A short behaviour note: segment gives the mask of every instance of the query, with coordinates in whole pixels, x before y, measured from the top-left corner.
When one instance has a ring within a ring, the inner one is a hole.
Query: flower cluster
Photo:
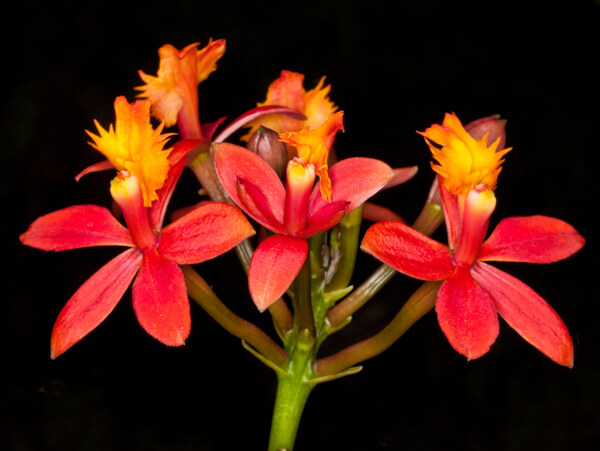
[[[64,305],[51,336],[51,357],[59,356],[102,323],[132,284],[132,302],[137,320],[146,332],[167,346],[182,346],[191,331],[190,297],[229,332],[237,336],[254,355],[278,372],[279,386],[270,449],[291,449],[303,404],[315,384],[361,370],[353,366],[390,347],[412,324],[435,307],[440,327],[454,349],[471,360],[486,354],[499,333],[499,314],[518,334],[554,361],[571,368],[574,354],[570,333],[556,312],[533,289],[487,262],[504,261],[551,263],[580,251],[585,241],[572,226],[558,219],[542,216],[513,217],[502,220],[486,239],[489,222],[496,205],[495,188],[506,156],[504,122],[494,115],[463,126],[454,113],[421,132],[432,155],[431,169],[437,174],[423,211],[412,227],[390,210],[366,202],[379,191],[404,183],[416,174],[416,167],[394,168],[371,156],[337,160],[333,147],[337,134],[344,131],[344,114],[330,99],[324,76],[309,92],[303,88],[303,74],[285,71],[269,86],[266,99],[222,128],[224,119],[202,124],[198,111],[198,85],[214,71],[225,50],[225,40],[210,40],[205,48],[193,43],[180,50],[168,44],[160,48],[157,76],[138,72],[145,85],[137,87],[140,99],[131,104],[121,95],[114,101],[115,123],[106,129],[96,122],[97,133],[88,132],[90,144],[107,159],[85,169],[75,178],[101,170],[117,171],[109,190],[119,214],[97,205],[76,205],[41,216],[20,237],[23,244],[50,252],[94,246],[119,246],[127,248],[88,279]],[[322,341],[349,323],[352,315],[397,272],[425,281],[384,330],[329,357],[317,358]],[[260,312],[269,310],[282,345],[277,344],[259,328],[232,313],[190,265],[205,262],[235,248],[247,276],[249,297]],[[173,221],[164,226],[168,205],[184,168],[191,168],[208,198],[173,214]],[[357,288],[350,284],[359,247],[385,264]],[[448,245],[428,238],[444,220],[447,227]],[[244,126],[249,129],[238,144],[225,141]],[[375,222],[359,239],[362,216]],[[179,135],[162,130],[177,125]],[[160,122],[153,126],[151,116]]]

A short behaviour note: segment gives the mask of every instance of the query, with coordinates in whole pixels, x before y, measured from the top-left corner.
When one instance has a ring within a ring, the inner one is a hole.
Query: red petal
[[[395,177],[385,184],[384,189],[388,189],[402,184],[411,179],[415,176],[418,171],[418,166],[411,166],[413,167],[395,168],[393,170]]]
[[[259,311],[263,312],[276,300],[284,294],[300,271],[308,252],[308,244],[305,240],[277,234],[268,238],[259,245],[253,255],[248,273],[250,294]]]
[[[238,195],[238,179],[242,179],[259,188],[265,198],[269,210],[279,223],[283,223],[285,198],[285,189],[278,176],[266,162],[250,151],[241,147],[226,143],[214,144],[215,166],[221,183],[229,195],[240,208],[245,209]],[[251,212],[244,210],[252,216]],[[258,222],[259,218],[253,216]]]
[[[332,188],[331,202],[346,201],[350,203],[347,211],[350,211],[357,207],[385,186],[394,176],[394,171],[386,164],[378,160],[367,158],[350,158],[341,161],[332,166],[329,170],[329,176],[331,180]],[[309,217],[322,208],[327,202],[320,194],[320,182],[314,187],[311,197],[309,209]]]
[[[490,347],[494,343],[499,331],[499,323],[492,299],[488,293],[473,280],[468,268],[461,265],[456,267],[456,273],[443,283],[438,294],[436,305],[436,310],[440,327],[455,350],[464,355],[470,360],[477,358],[487,353]]]
[[[459,209],[457,196],[448,192],[444,186],[441,176],[437,176],[438,184],[438,188],[441,195],[444,214],[448,237],[448,241],[450,248],[455,249],[458,245],[460,239],[461,231],[462,221]]]
[[[317,233],[331,228],[343,219],[343,218],[348,212],[349,201],[337,201],[326,205],[309,217],[306,229],[296,235],[299,237],[306,238],[314,235]]]
[[[133,285],[133,306],[140,325],[153,337],[168,346],[182,346],[190,331],[191,325],[190,308],[183,274],[180,268],[174,263],[160,256],[156,249],[152,248],[145,252],[141,269]]]
[[[482,246],[479,260],[502,261],[516,261],[538,263],[548,263],[557,261],[568,257],[581,249],[585,242],[584,238],[570,225],[559,219],[542,216],[531,216],[529,217],[514,217],[503,219]]]
[[[168,226],[161,233],[160,242],[158,250],[162,256],[179,264],[195,264],[211,259],[228,251],[245,239],[254,234],[254,230],[244,215],[235,206],[223,203],[213,203],[203,204]]]
[[[115,245],[132,247],[134,244],[128,230],[120,224],[106,208],[93,205],[80,205],[66,208],[45,215],[37,219],[20,238],[22,243],[29,246],[48,251],[52,250],[57,251],[94,246]]]
[[[51,357],[54,359],[64,352],[94,329],[109,315],[123,295],[139,268],[142,259],[142,255],[136,248],[127,250],[110,261],[85,282],[69,300],[60,313],[53,329],[51,340]]]
[[[157,191],[158,199],[152,203],[151,209],[149,215],[151,223],[155,229],[160,229],[164,220],[165,213],[173,192],[186,163],[186,155],[202,141],[197,140],[183,140],[176,143],[169,155],[169,159],[171,163],[171,167],[169,170],[168,175],[162,187]]]
[[[225,130],[221,131],[214,141],[218,143],[221,143],[236,131],[243,127],[250,122],[266,115],[273,114],[281,114],[303,121],[307,119],[306,116],[299,111],[284,107],[275,105],[257,107],[246,112],[234,120]]]
[[[528,286],[512,276],[484,263],[477,263],[473,268],[473,278],[492,296],[497,311],[511,327],[517,331],[523,338],[555,362],[568,367],[573,367],[573,344],[567,328],[554,310],[535,292]]]
[[[249,215],[257,220],[260,224],[273,231],[280,233],[286,233],[284,226],[278,220],[271,211],[267,200],[258,187],[244,179],[238,177],[237,193],[242,207]]]
[[[363,213],[363,218],[370,221],[374,222],[389,221],[396,221],[406,223],[404,219],[391,210],[385,207],[371,203],[372,202],[364,202]]]
[[[91,173],[98,172],[106,170],[115,169],[114,165],[110,161],[107,160],[91,165],[87,167],[74,177],[77,182],[85,175]]]
[[[455,271],[452,263],[448,248],[444,245],[423,235],[411,228],[399,222],[382,222],[373,225],[366,232],[361,245],[362,250],[372,255],[384,263],[405,274],[418,279],[427,280],[442,280],[447,278]]]
[[[212,123],[205,123],[201,125],[202,130],[202,134],[205,138],[207,140],[212,140],[212,137],[217,128],[227,119],[227,116],[225,116]]]

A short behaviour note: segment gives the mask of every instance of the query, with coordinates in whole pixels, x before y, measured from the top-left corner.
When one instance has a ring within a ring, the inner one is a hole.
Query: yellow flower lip
[[[125,172],[134,176],[139,180],[145,206],[150,208],[152,201],[158,199],[157,192],[163,185],[167,177],[170,166],[169,156],[171,149],[163,149],[166,139],[173,134],[161,134],[165,124],[161,124],[155,131],[150,122],[150,102],[139,100],[130,105],[123,96],[116,98],[114,105],[116,114],[116,120],[115,127],[111,124],[107,132],[96,120],[95,123],[99,136],[87,131],[88,134],[93,141],[90,145],[105,155],[118,171]]]
[[[419,134],[424,136],[434,158],[439,164],[431,163],[432,169],[442,177],[444,186],[450,193],[457,195],[465,195],[479,185],[484,184],[492,190],[496,189],[498,173],[502,170],[501,166],[504,161],[503,156],[512,148],[498,149],[500,137],[488,147],[487,142],[487,134],[478,140],[472,137],[464,128],[456,115],[447,113],[442,124],[435,124]]]
[[[297,132],[289,132],[280,134],[280,141],[295,147],[297,149],[298,157],[297,161],[301,161],[305,165],[313,165],[317,174],[319,175],[321,184],[320,187],[322,197],[330,202],[331,200],[331,181],[328,174],[328,162],[329,152],[333,144],[336,133],[340,130],[344,131],[343,122],[343,112],[341,111],[331,115],[322,125],[314,129],[306,127],[301,131]]]

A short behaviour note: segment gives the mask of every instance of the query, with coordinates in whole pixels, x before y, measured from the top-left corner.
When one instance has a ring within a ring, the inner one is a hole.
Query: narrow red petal
[[[162,256],[179,264],[196,264],[213,258],[230,250],[242,241],[255,233],[252,227],[242,212],[232,205],[222,203],[212,202],[200,206],[168,226],[161,233],[160,242],[158,250]]]
[[[220,181],[228,194],[240,208],[245,209],[238,195],[238,179],[242,179],[259,188],[266,199],[269,210],[279,223],[283,223],[285,198],[285,189],[280,179],[270,166],[262,159],[248,150],[241,147],[226,143],[214,144],[215,165]],[[251,212],[246,211],[249,215]]]
[[[74,177],[77,182],[85,175],[91,173],[98,172],[106,170],[115,169],[114,165],[110,161],[107,160],[91,165],[87,167]]]
[[[242,178],[238,178],[237,192],[241,207],[245,211],[258,222],[270,230],[280,233],[285,233],[285,227],[274,215],[271,211],[268,201],[259,188]]]
[[[227,116],[221,118],[214,122],[209,123],[205,123],[201,125],[202,130],[202,134],[205,138],[207,140],[212,140],[212,137],[217,128],[227,119]]]
[[[51,357],[54,359],[63,353],[94,329],[110,314],[127,289],[140,266],[142,255],[137,249],[128,249],[110,261],[85,282],[69,300],[60,313],[53,329],[51,340]]]
[[[504,272],[484,263],[477,263],[473,268],[473,278],[492,296],[497,311],[511,327],[517,331],[524,339],[558,364],[569,367],[573,367],[573,343],[567,328],[556,312],[539,295],[523,282]]]
[[[186,157],[188,153],[202,142],[198,140],[183,140],[176,143],[169,155],[169,160],[171,164],[167,177],[162,187],[157,191],[158,199],[153,202],[149,213],[150,221],[154,228],[160,230],[163,222],[167,207],[173,192],[186,163]]]
[[[400,216],[391,210],[385,207],[371,203],[372,202],[364,202],[363,213],[363,219],[373,222],[390,221],[397,221],[406,224],[406,221]]]
[[[153,337],[168,346],[178,346],[183,345],[190,332],[191,324],[190,308],[183,274],[180,268],[174,263],[160,256],[156,249],[152,248],[144,252],[142,267],[133,285],[132,297],[134,310],[141,326]]]
[[[568,257],[580,250],[585,242],[584,238],[569,224],[559,219],[542,216],[531,216],[529,217],[514,217],[503,219],[482,246],[479,260],[490,261],[516,261],[536,263],[548,263],[558,261]]]
[[[319,210],[315,212],[309,217],[306,229],[297,235],[299,237],[307,238],[316,234],[317,233],[331,228],[343,219],[343,218],[348,212],[349,201],[338,201],[325,205]]]
[[[263,312],[276,300],[284,294],[300,271],[308,252],[308,244],[305,240],[277,234],[268,238],[259,245],[253,255],[248,273],[250,294],[259,311]]]
[[[455,271],[452,263],[448,248],[444,245],[423,235],[411,228],[399,222],[382,222],[373,225],[366,232],[361,245],[361,249],[400,272],[415,278],[425,280],[442,280],[447,278]]]
[[[236,131],[243,127],[250,122],[266,115],[273,114],[282,114],[298,120],[307,120],[306,116],[299,111],[284,107],[275,105],[257,107],[246,112],[237,118],[228,126],[222,131],[219,134],[214,140],[216,143],[221,143]]]
[[[349,202],[348,211],[352,210],[363,203],[370,197],[383,188],[395,175],[391,167],[384,163],[375,159],[358,157],[346,159],[339,162],[332,166],[329,170],[332,188],[331,201],[345,201]],[[320,195],[320,181],[313,190],[309,207],[309,217],[322,208],[328,202]]]
[[[116,245],[132,247],[134,244],[128,230],[117,221],[108,209],[93,205],[81,205],[70,207],[53,212],[43,216],[34,221],[25,233],[20,236],[21,242],[26,245],[48,251],[59,251],[94,246]]]
[[[443,283],[438,294],[436,305],[436,310],[440,326],[453,348],[471,360],[479,357],[487,353],[490,347],[494,342],[499,332],[499,323],[492,299],[488,293],[476,283],[467,267],[461,265],[456,267],[456,273]]]
[[[411,166],[413,167],[394,168],[393,170],[395,177],[390,180],[384,187],[383,189],[388,189],[397,186],[406,182],[411,179],[417,174],[418,170],[418,166]]]
[[[462,219],[459,209],[457,196],[448,192],[444,186],[441,176],[437,176],[437,184],[441,195],[448,238],[449,247],[454,250],[458,245],[461,233]]]

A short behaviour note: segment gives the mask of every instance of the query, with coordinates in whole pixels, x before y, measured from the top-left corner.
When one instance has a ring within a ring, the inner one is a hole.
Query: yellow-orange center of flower
[[[163,149],[166,140],[171,134],[160,135],[165,124],[161,124],[155,131],[150,122],[150,101],[137,101],[130,105],[124,97],[118,97],[115,101],[116,123],[115,127],[111,124],[107,132],[99,123],[94,121],[100,136],[87,132],[94,142],[89,144],[99,151],[120,171],[126,171],[136,177],[139,182],[143,197],[144,206],[150,207],[152,202],[158,198],[156,191],[162,187],[170,169],[170,163],[168,159],[171,149]]]
[[[331,195],[332,187],[328,172],[328,156],[337,132],[340,130],[344,131],[343,124],[343,112],[338,112],[333,114],[320,126],[314,129],[306,127],[301,131],[297,132],[289,132],[280,134],[280,140],[285,143],[295,147],[297,149],[298,159],[303,165],[313,165],[317,174],[320,179],[320,189],[322,197],[331,203]]]
[[[446,114],[442,125],[435,124],[421,133],[425,138],[434,158],[439,164],[431,163],[432,169],[442,177],[444,186],[450,193],[458,195],[465,195],[480,184],[485,184],[493,191],[496,187],[498,174],[500,173],[504,155],[512,148],[498,149],[499,138],[488,147],[487,142],[487,134],[478,140],[470,136],[454,113]]]

